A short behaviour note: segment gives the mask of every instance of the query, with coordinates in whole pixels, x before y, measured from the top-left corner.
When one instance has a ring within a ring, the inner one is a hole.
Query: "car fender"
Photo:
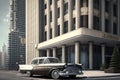
[[[58,70],[59,72],[59,69],[57,68],[51,68],[48,73],[49,77],[51,73],[53,70]]]

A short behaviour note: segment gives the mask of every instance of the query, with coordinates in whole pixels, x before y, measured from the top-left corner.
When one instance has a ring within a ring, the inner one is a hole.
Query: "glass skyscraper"
[[[25,64],[25,44],[23,40],[25,40],[25,0],[10,0],[10,26],[9,41],[8,53],[9,55],[9,61],[8,66],[10,70],[14,70],[18,69],[18,65],[21,64]]]

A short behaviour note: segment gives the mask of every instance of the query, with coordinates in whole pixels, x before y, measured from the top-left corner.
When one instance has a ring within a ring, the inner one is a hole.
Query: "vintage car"
[[[39,75],[49,76],[55,79],[59,78],[61,76],[66,76],[74,78],[76,77],[76,75],[84,74],[82,72],[82,65],[80,64],[66,63],[60,63],[58,58],[52,57],[38,57],[36,58],[35,58],[32,60],[30,65],[19,65],[19,72],[24,73],[26,73],[28,76]]]

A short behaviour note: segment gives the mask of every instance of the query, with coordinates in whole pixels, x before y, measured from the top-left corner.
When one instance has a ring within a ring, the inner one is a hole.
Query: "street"
[[[25,74],[21,74],[16,71],[6,71],[0,70],[0,80],[52,80],[50,77],[42,76],[27,77]],[[69,80],[67,79],[72,80],[120,80],[120,76],[115,76],[117,77],[101,77],[95,78],[97,77],[93,78],[81,77],[77,77],[76,79],[64,78],[57,79],[60,80]]]

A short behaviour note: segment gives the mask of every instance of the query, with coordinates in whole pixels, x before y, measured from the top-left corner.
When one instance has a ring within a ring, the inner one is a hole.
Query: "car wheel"
[[[76,75],[71,75],[68,77],[72,78],[76,78]]]
[[[59,71],[57,70],[52,70],[51,75],[52,78],[55,79],[59,78]]]
[[[28,77],[32,77],[34,75],[30,72],[32,71],[27,71],[27,75]]]

